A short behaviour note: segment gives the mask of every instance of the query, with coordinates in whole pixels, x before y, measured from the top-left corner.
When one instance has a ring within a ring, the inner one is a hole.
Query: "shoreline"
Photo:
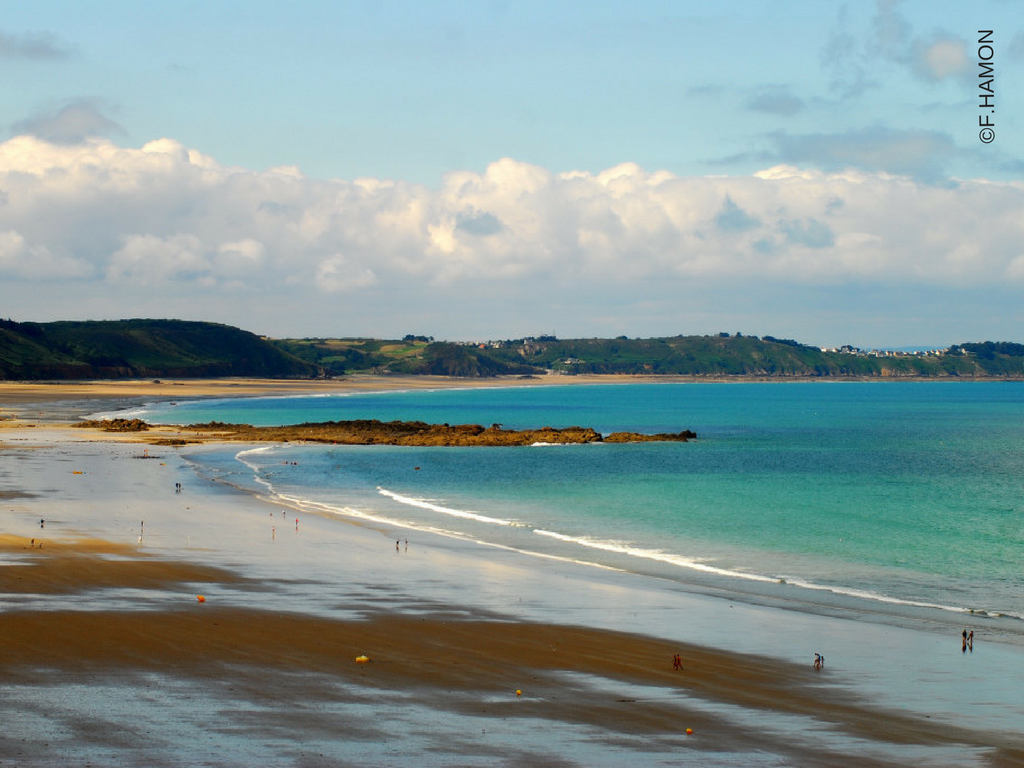
[[[96,759],[104,717],[82,724],[62,747],[23,742],[34,721],[19,713],[27,702],[61,720],[86,713],[89,703],[67,695],[85,683],[118,695],[157,697],[140,719],[171,733],[162,742],[207,764],[232,765],[254,749],[272,763],[286,753],[322,765],[337,765],[339,746],[363,745],[349,764],[506,765],[510,754],[538,765],[616,765],[683,752],[709,765],[778,765],[763,756],[792,765],[901,765],[924,758],[944,764],[1011,766],[1024,758],[1022,734],[985,732],[896,708],[852,690],[848,671],[816,675],[807,665],[772,656],[716,650],[712,645],[581,623],[591,611],[631,604],[631,591],[644,580],[520,562],[511,554],[476,553],[416,540],[413,556],[394,555],[380,571],[393,532],[306,518],[268,538],[266,509],[280,509],[244,493],[207,487],[171,447],[159,461],[131,462],[139,453],[120,436],[48,426],[45,413],[35,425],[3,423],[0,459],[26,481],[3,486],[7,536],[0,539],[0,596],[7,604],[0,617],[9,648],[0,663],[4,715],[16,735],[0,740],[0,756],[25,765],[60,765],[69,757]],[[188,703],[152,690],[153,674],[169,692],[202,682],[201,707],[252,712],[250,719],[233,716],[229,742],[183,747],[172,722],[193,722]],[[708,598],[711,609],[668,591],[649,596],[642,628],[664,613],[656,601],[693,613],[689,622],[717,621],[734,612],[725,600]],[[522,610],[494,611],[509,590],[523,591],[533,608],[552,599],[546,581],[557,575],[576,614],[553,605],[541,621]],[[170,757],[137,733],[102,755],[110,765]],[[355,727],[380,707],[416,733],[399,734],[378,723]],[[319,548],[329,541],[353,561],[336,572]],[[188,495],[167,497],[170,476],[184,478]],[[776,622],[790,622],[783,610],[751,610]],[[419,743],[429,722],[438,728],[430,748]],[[491,605],[472,597],[486,586],[496,594]],[[685,656],[682,674],[670,669],[674,652]],[[275,734],[273,748],[258,746],[267,727]],[[287,712],[319,713],[312,724]],[[276,717],[288,721],[288,733],[272,725]],[[33,532],[35,519],[57,520]],[[134,526],[144,515],[146,540]],[[195,601],[198,588],[209,594],[206,603]],[[35,533],[45,547],[27,546]],[[356,665],[360,653],[374,662]]]
[[[993,377],[979,378],[945,377],[853,377],[693,376],[679,375],[601,374],[506,376],[487,378],[463,378],[427,375],[397,375],[354,374],[335,379],[270,379],[248,378],[79,380],[25,381],[0,381],[0,402],[5,413],[12,403],[16,408],[37,404],[52,404],[63,401],[83,404],[92,401],[108,402],[112,401],[145,402],[184,399],[336,394],[348,391],[363,392],[527,386],[563,386],[604,384],[669,383],[716,384],[739,383],[890,383],[969,382],[1022,383],[1024,378]]]
[[[1000,383],[1015,383],[1024,379],[974,379],[918,377],[872,378],[756,377],[600,374],[521,376],[468,379],[440,376],[408,376],[355,374],[337,379],[269,379],[247,378],[92,380],[84,381],[0,381],[0,436],[4,428],[44,425],[69,425],[96,414],[115,419],[122,412],[153,403],[230,398],[323,396],[364,393],[451,389],[646,384],[730,384],[753,383],[776,384],[829,383],[925,383],[990,381]],[[178,425],[151,425],[149,436],[178,437]],[[137,435],[108,433],[106,439],[147,442]],[[196,435],[203,442],[216,441],[216,434]]]

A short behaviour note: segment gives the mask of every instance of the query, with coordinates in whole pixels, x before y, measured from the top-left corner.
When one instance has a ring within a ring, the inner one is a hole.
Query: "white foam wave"
[[[891,605],[981,616],[994,616],[1024,620],[1024,616],[1016,613],[978,609],[897,597],[869,590],[819,583],[802,578],[785,575],[772,576],[713,565],[705,559],[637,546],[629,542],[568,535],[538,528],[531,532],[563,543],[660,563],[727,578],[834,594],[838,596]],[[268,492],[272,501],[290,506],[296,509],[328,515],[356,518],[381,524],[426,532],[517,552],[595,567],[617,570],[621,568],[566,554],[549,554],[512,547],[497,542],[482,540],[465,532],[413,521],[397,519],[377,511],[372,512],[278,492],[271,481],[261,474],[261,467],[254,459],[256,455],[281,447],[271,445],[245,449],[236,454],[236,459],[252,470],[254,480]],[[507,527],[529,527],[526,523],[485,515],[479,512],[448,507],[429,499],[406,496],[378,486],[377,492],[401,504],[460,519]]]
[[[600,550],[666,563],[699,571],[760,582],[777,582],[778,580],[770,577],[712,566],[700,560],[658,550],[639,548],[623,542],[600,540],[584,537],[575,537],[536,528],[533,533],[558,540]]]
[[[379,493],[400,503],[459,518],[472,520],[480,522],[512,527],[523,525],[515,521],[491,517],[478,512],[456,509],[437,504],[430,500],[405,496],[383,488],[377,487]]]
[[[781,577],[780,580],[786,584],[809,590],[822,591],[848,597],[894,605],[937,610],[965,614],[1001,616],[1007,618],[1024,619],[1024,616],[1007,612],[994,612],[964,607],[896,597],[872,591],[832,585],[824,585],[798,578]]]
[[[128,419],[139,418],[145,420],[145,416],[149,413],[150,406],[143,405],[131,408],[109,411],[103,411],[90,414],[81,417],[82,420],[99,420]]]
[[[624,542],[601,540],[585,537],[570,536],[552,531],[535,529],[534,533],[561,541],[590,548],[669,564],[710,574],[756,582],[784,585],[868,601],[894,605],[976,615],[996,615],[1009,618],[1024,619],[1024,616],[1006,612],[995,613],[961,606],[953,606],[925,601],[902,598],[868,590],[817,583],[804,579],[759,574],[714,566],[698,558],[692,558],[657,550],[640,548]]]
[[[254,481],[265,488],[272,493],[274,493],[274,485],[262,475],[260,466],[247,458],[251,455],[269,451],[278,446],[268,445],[239,451],[234,458],[247,467],[252,471]]]

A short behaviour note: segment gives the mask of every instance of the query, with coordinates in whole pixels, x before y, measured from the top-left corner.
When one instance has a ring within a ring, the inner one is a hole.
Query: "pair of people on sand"
[[[973,637],[974,633],[973,630],[968,631],[965,627],[962,634],[963,641],[962,648],[962,652],[966,652],[969,648],[973,653]]]

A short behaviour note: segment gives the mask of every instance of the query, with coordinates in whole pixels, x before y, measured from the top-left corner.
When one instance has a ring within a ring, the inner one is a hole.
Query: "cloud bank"
[[[105,116],[96,100],[81,99],[68,102],[57,108],[39,112],[28,118],[14,123],[12,127],[16,133],[34,136],[53,143],[72,144],[80,143],[94,137],[125,132],[119,125]]]
[[[818,171],[782,164],[748,176],[682,177],[625,163],[600,172],[557,172],[507,158],[492,163],[482,172],[450,172],[438,188],[385,179],[321,180],[287,167],[256,171],[228,166],[168,138],[127,149],[100,137],[76,144],[56,143],[25,135],[0,144],[0,275],[8,307],[29,288],[46,297],[76,294],[114,301],[110,316],[126,316],[117,297],[144,297],[148,315],[181,314],[183,297],[211,307],[211,301],[264,302],[254,312],[268,313],[267,296],[290,296],[280,313],[386,313],[397,300],[412,322],[425,323],[477,295],[496,317],[501,305],[557,305],[559,297],[587,294],[599,303],[615,297],[639,314],[651,296],[690,295],[706,284],[803,286],[810,291],[847,285],[976,287],[1024,284],[1024,184],[972,180],[937,187],[902,176],[859,170]]]
[[[56,60],[72,58],[72,49],[53,35],[36,33],[22,34],[11,34],[0,31],[0,59]]]

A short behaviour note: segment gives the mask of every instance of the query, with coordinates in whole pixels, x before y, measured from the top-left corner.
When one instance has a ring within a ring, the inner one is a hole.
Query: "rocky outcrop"
[[[114,418],[116,419],[91,420],[78,422],[72,425],[81,428],[94,428],[109,432],[141,432],[150,430],[150,425],[141,419],[134,419]]]
[[[454,425],[407,421],[352,420],[270,427],[255,427],[248,425],[213,422],[182,427],[183,432],[194,432],[218,439],[263,442],[280,442],[297,441],[352,445],[461,446],[518,446],[540,444],[582,444],[602,442],[624,443],[658,441],[684,442],[695,437],[695,433],[687,430],[679,433],[651,435],[628,432],[613,433],[606,438],[592,428],[577,427],[516,430],[505,429],[496,423],[487,428],[474,424]]]
[[[631,432],[616,432],[604,437],[603,442],[608,443],[662,442],[684,442],[697,437],[696,433],[690,430],[684,430],[678,433],[666,433],[646,434]]]

